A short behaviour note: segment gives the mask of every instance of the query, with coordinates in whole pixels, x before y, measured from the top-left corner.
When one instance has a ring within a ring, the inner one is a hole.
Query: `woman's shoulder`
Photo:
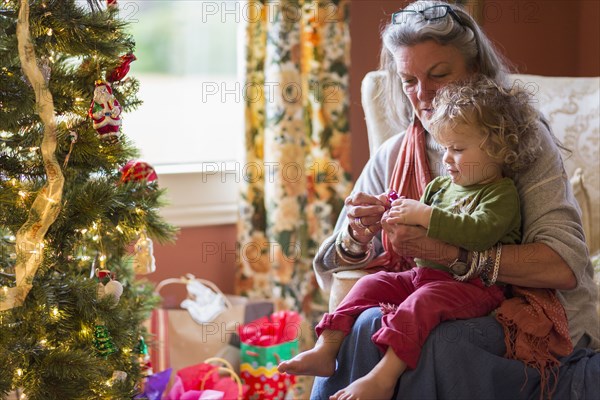
[[[405,130],[390,137],[383,142],[375,152],[375,157],[380,153],[384,154],[397,153],[399,152],[403,139],[405,135]]]
[[[382,168],[385,170],[391,170],[400,151],[400,149],[405,132],[401,132],[394,135],[389,138],[380,145],[375,152],[369,159],[369,164],[373,164],[376,169]]]
[[[516,186],[522,194],[526,193],[542,184],[552,180],[563,179],[567,179],[562,158],[558,140],[551,132],[547,124],[543,120],[539,120],[537,128],[537,133],[540,139],[539,144],[540,148],[534,161],[526,167],[516,172],[513,178]]]

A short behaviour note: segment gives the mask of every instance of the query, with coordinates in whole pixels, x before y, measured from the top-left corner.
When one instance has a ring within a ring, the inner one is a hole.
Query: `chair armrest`
[[[335,310],[339,304],[354,285],[361,277],[368,275],[368,271],[360,269],[361,270],[350,270],[340,271],[333,273],[333,280],[329,300],[329,311],[331,312]]]

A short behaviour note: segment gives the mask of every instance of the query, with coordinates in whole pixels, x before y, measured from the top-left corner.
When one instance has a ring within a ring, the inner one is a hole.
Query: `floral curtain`
[[[348,0],[280,0],[270,1],[248,0],[247,11],[245,106],[246,120],[245,137],[246,145],[238,236],[239,258],[236,286],[237,292],[254,298],[272,298],[279,309],[298,310],[311,325],[327,310],[327,301],[318,289],[312,269],[312,260],[320,244],[330,235],[344,200],[351,190],[348,76],[350,56]]]

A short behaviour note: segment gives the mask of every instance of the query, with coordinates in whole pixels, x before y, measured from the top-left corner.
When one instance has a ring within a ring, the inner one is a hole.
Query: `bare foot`
[[[312,349],[299,354],[290,360],[281,362],[278,366],[278,371],[281,373],[287,373],[293,375],[305,375],[327,377],[332,375],[335,371],[336,361],[335,354],[333,354],[322,346],[317,346]]]
[[[388,400],[392,398],[397,380],[390,380],[386,374],[374,373],[376,371],[372,371],[365,376],[353,382],[348,386],[328,398],[331,400]]]

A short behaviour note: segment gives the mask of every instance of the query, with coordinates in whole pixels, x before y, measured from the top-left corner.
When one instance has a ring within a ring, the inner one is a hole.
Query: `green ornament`
[[[139,342],[138,343],[136,347],[136,350],[137,354],[143,355],[147,355],[149,354],[148,349],[148,347],[145,341],[143,336],[140,336]]]
[[[110,335],[106,326],[102,325],[96,325],[94,331],[94,345],[99,355],[106,358],[117,351],[115,346]]]

